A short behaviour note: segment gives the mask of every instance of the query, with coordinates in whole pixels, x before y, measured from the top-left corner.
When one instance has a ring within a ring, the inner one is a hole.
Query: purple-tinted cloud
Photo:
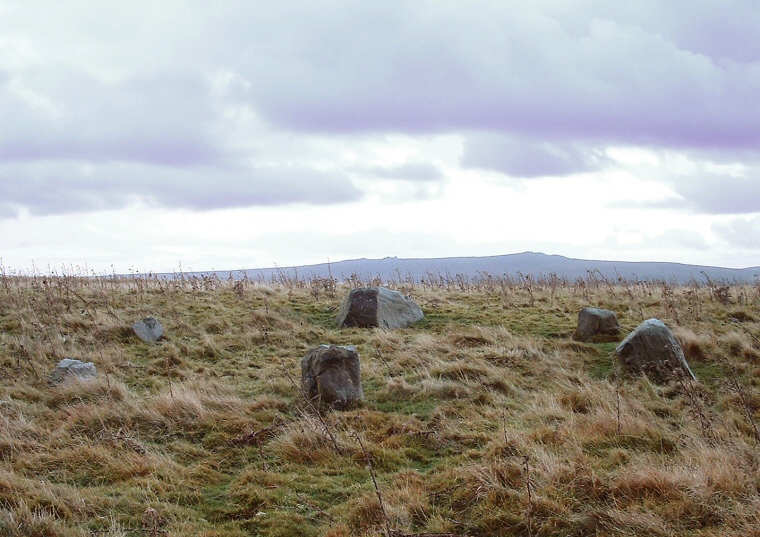
[[[362,195],[347,177],[358,170],[316,171],[339,167],[335,155],[324,155],[322,164],[298,142],[319,138],[324,144],[361,132],[364,140],[391,134],[455,134],[465,139],[461,165],[489,169],[517,177],[572,174],[604,167],[603,148],[612,145],[685,150],[693,154],[758,156],[760,144],[760,14],[749,2],[586,2],[570,6],[552,2],[407,3],[393,0],[381,3],[299,2],[285,0],[273,3],[174,5],[135,1],[126,6],[87,3],[56,10],[40,10],[21,2],[6,5],[0,28],[0,214],[10,214],[22,207],[41,213],[123,206],[136,197],[164,205],[202,208],[299,202],[326,203],[354,200]],[[759,211],[749,179],[722,178],[726,186],[715,192],[714,178],[672,185],[688,207],[709,214]],[[442,179],[441,171],[421,161],[394,167],[365,168],[363,173],[383,178],[433,183]]]
[[[563,25],[572,15],[503,3],[456,9],[421,4],[399,11],[391,4],[384,10],[350,9],[336,18],[327,17],[322,8],[304,9],[283,25],[275,59],[241,58],[236,66],[252,83],[253,104],[274,124],[287,128],[313,132],[360,132],[375,131],[446,132],[464,129],[492,131],[544,140],[659,146],[678,148],[755,147],[760,140],[760,110],[754,103],[760,87],[760,67],[741,56],[715,56],[689,47],[689,38],[676,42],[666,33],[652,31],[646,24],[661,10],[651,3],[640,9],[645,16],[627,16],[625,5],[605,19],[581,12],[583,24]],[[348,31],[339,32],[336,23],[350,24]],[[680,10],[684,24],[688,17]]]
[[[49,100],[61,112],[58,118],[35,116],[35,104],[7,91],[0,102],[3,109],[18,108],[16,120],[3,129],[1,142],[29,155],[49,147],[62,153],[83,153],[97,152],[95,141],[103,140],[105,158],[119,158],[110,142],[146,139],[184,148],[200,146],[202,155],[215,155],[221,141],[210,136],[218,113],[205,80],[220,70],[232,70],[250,89],[237,95],[277,128],[319,133],[389,132],[426,133],[485,131],[556,143],[616,144],[679,148],[755,148],[760,140],[760,108],[755,104],[760,85],[758,14],[752,5],[742,1],[717,5],[711,2],[610,4],[592,1],[570,9],[551,3],[482,2],[475,5],[385,2],[375,5],[334,3],[304,4],[284,1],[272,4],[185,6],[174,25],[166,10],[156,10],[152,3],[130,3],[130,16],[141,30],[129,29],[129,43],[96,26],[90,13],[82,13],[85,23],[61,13],[55,37],[72,40],[67,51],[79,55],[86,46],[106,50],[95,57],[101,62],[126,61],[126,75],[109,82],[71,66],[44,62],[16,68],[4,78]],[[41,17],[35,38],[52,48]],[[99,14],[119,21],[119,7]],[[130,161],[143,155],[139,150],[122,155]],[[148,152],[146,159],[162,158]]]

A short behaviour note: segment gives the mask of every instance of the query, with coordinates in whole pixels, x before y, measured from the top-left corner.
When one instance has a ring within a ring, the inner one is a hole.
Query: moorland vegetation
[[[0,271],[0,534],[10,536],[176,536],[235,537],[247,535],[512,535],[535,536],[598,535],[760,535],[760,283],[698,281],[678,286],[664,281],[609,281],[594,273],[577,280],[484,274],[477,278],[430,275],[421,282],[281,278],[271,281],[207,277],[103,276],[20,274]],[[698,380],[673,379],[662,384],[618,371],[612,354],[617,342],[584,343],[572,340],[579,310],[586,305],[615,310],[625,335],[646,318],[656,317],[673,329]],[[364,401],[357,409],[316,413],[299,393],[300,359],[316,344],[355,344],[361,357]],[[422,307],[426,318],[407,329],[336,329],[335,318],[342,299],[355,286],[380,283],[409,295]],[[98,380],[49,388],[46,377],[64,357],[96,363]],[[150,314],[161,320],[167,335],[157,344],[144,343],[130,330],[133,322]]]

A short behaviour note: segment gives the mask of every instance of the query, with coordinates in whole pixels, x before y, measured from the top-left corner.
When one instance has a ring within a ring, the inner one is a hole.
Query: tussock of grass
[[[432,276],[422,284],[404,281],[386,283],[412,296],[424,308],[426,320],[398,331],[334,328],[335,313],[351,285],[329,280],[232,281],[176,274],[177,279],[19,275],[0,278],[0,534],[15,536],[149,535],[160,528],[161,534],[236,537],[247,535],[385,535],[391,529],[407,534],[510,535],[754,535],[760,525],[760,461],[756,420],[760,417],[760,293],[755,285],[674,286],[664,282],[607,282],[595,276],[573,282],[553,278]],[[660,384],[617,373],[611,353],[617,342],[582,344],[570,339],[580,308],[591,305],[617,311],[624,335],[646,317],[659,317],[672,328],[700,382]],[[355,410],[315,415],[286,374],[298,380],[300,360],[312,346],[324,343],[355,344],[361,355],[365,401]],[[94,382],[50,388],[45,381],[57,362],[66,356],[95,362],[101,376]],[[131,332],[131,323],[148,315],[161,319],[166,338],[155,346],[141,342]],[[153,509],[161,526],[145,526]]]

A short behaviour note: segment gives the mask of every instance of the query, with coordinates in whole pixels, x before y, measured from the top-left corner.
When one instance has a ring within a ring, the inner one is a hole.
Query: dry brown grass
[[[385,282],[413,296],[427,316],[419,325],[395,331],[334,328],[338,305],[351,286],[373,282],[338,283],[332,280],[229,281],[176,274],[177,279],[19,275],[0,276],[0,534],[15,536],[152,535],[332,535],[438,534],[479,535],[757,535],[760,524],[760,458],[756,431],[760,410],[760,287],[717,283],[676,286],[663,282],[606,282],[598,274],[571,283],[557,278],[430,276],[423,285],[407,281]],[[701,382],[659,385],[617,373],[610,354],[616,343],[583,344],[570,340],[579,309],[587,305],[616,310],[625,334],[644,318],[659,317],[672,328]],[[300,377],[299,361],[309,348],[321,343],[355,344],[361,356],[365,401],[357,410],[314,415],[288,377]],[[94,382],[49,389],[45,380],[56,363],[67,356],[95,362],[101,376]],[[131,334],[131,322],[153,314],[165,325],[167,339],[156,345],[143,344]],[[154,511],[162,524],[145,526],[144,516]]]

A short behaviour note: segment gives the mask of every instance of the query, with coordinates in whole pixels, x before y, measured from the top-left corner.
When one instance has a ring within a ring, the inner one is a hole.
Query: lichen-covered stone
[[[657,319],[650,319],[643,322],[620,343],[614,352],[627,372],[644,373],[654,380],[663,381],[679,376],[691,379],[696,379],[687,362],[680,344],[667,326],[661,321]]]
[[[95,365],[91,362],[83,362],[79,360],[66,358],[60,361],[49,377],[48,382],[49,386],[56,386],[70,382],[85,382],[97,379],[97,373]]]
[[[152,343],[157,342],[163,335],[164,331],[162,326],[159,321],[152,317],[146,317],[145,319],[135,322],[132,327],[136,335],[145,342]]]

